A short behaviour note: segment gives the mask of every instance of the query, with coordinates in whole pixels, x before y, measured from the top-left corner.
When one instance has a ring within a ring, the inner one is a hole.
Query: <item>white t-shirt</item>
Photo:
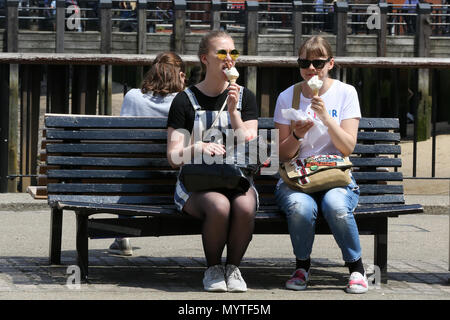
[[[164,97],[157,95],[153,95],[153,92],[150,92],[143,94],[140,89],[130,89],[126,94],[123,101],[120,116],[143,116],[164,117],[168,117],[168,113],[172,102],[177,93],[172,93],[168,94]]]
[[[333,80],[332,85],[324,94],[320,96],[323,100],[327,110],[333,119],[340,124],[342,120],[354,118],[361,118],[360,106],[357,93],[355,88],[338,80]],[[306,137],[301,144],[299,158],[303,159],[313,155],[328,154],[342,155],[337,149],[332,142],[327,131],[311,145]],[[281,109],[291,108],[292,104],[293,91],[294,85],[281,92],[278,97],[274,114],[274,122],[281,124],[290,125],[291,121],[286,119],[282,116]],[[307,98],[301,93],[299,109],[305,112],[318,120],[318,116],[310,109],[311,99]]]

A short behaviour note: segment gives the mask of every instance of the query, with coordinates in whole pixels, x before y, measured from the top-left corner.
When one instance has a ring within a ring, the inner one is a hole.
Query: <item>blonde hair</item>
[[[203,76],[206,72],[206,67],[201,61],[201,56],[208,53],[210,49],[211,40],[217,38],[222,38],[224,37],[232,39],[232,38],[227,32],[219,30],[215,30],[208,33],[204,36],[202,38],[200,42],[198,50],[197,55],[200,60],[202,72]]]

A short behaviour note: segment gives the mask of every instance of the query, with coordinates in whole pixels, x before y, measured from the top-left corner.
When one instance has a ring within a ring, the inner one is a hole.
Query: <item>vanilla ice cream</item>
[[[318,95],[318,93],[323,84],[323,81],[318,79],[320,78],[316,75],[312,77],[307,83],[313,92],[313,96]]]
[[[233,67],[229,69],[224,69],[224,72],[231,84],[234,84],[238,78],[239,77],[239,73],[235,67]]]

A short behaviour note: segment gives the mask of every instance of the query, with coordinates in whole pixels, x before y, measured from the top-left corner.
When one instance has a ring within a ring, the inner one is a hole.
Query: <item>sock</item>
[[[309,258],[306,260],[302,260],[296,259],[296,269],[302,268],[303,269],[307,272],[309,272],[310,267],[311,263],[311,259]]]
[[[347,263],[349,270],[350,274],[354,272],[360,272],[363,276],[365,271],[364,268],[361,258],[356,261],[351,263]]]

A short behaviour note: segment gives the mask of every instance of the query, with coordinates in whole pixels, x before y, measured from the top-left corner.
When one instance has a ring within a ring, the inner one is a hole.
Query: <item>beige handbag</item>
[[[343,157],[336,155],[319,155],[306,158],[303,162],[297,158],[298,154],[297,152],[293,159],[280,165],[279,173],[284,182],[291,188],[306,193],[313,193],[326,190],[333,188],[346,186],[351,183],[350,171],[352,164],[348,157]],[[301,90],[301,83],[297,83],[294,87],[294,91],[292,103],[292,108],[298,109]]]

